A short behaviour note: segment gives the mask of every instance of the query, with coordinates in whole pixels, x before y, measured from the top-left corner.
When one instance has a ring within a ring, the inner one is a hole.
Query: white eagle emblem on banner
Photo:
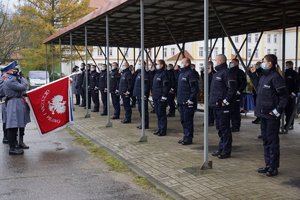
[[[55,112],[59,114],[61,114],[65,113],[66,109],[66,101],[63,101],[63,96],[59,95],[57,95],[53,97],[52,100],[48,102],[49,108],[49,109],[52,113],[54,116]]]

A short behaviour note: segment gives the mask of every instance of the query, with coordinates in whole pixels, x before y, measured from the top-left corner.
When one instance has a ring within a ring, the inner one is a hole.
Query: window
[[[239,41],[239,36],[236,36],[235,39],[235,43],[238,43]]]
[[[258,42],[259,34],[255,34],[255,42],[257,43]]]
[[[167,50],[168,49],[164,48],[163,55],[165,57],[167,57]]]
[[[267,54],[271,54],[271,49],[267,49]]]
[[[275,34],[274,37],[274,43],[277,43],[277,34]]]
[[[109,48],[109,55],[112,56],[113,54],[113,52],[112,48]]]
[[[218,47],[215,47],[214,51],[215,57],[219,54],[218,49]]]
[[[103,55],[101,50],[100,49],[99,47],[97,50],[97,54],[98,56],[102,56]]]
[[[248,56],[246,57],[249,57],[250,59],[252,51],[251,49],[248,49],[248,53],[247,51]]]
[[[259,56],[258,54],[259,52],[258,48],[255,52],[255,58],[258,58]]]
[[[175,54],[175,48],[171,48],[171,55],[174,56]]]
[[[271,43],[271,34],[267,34],[267,43]]]
[[[203,47],[199,47],[199,57],[203,57],[204,51],[203,53],[204,48]]]
[[[277,55],[277,49],[274,49],[274,55],[278,56]]]
[[[248,34],[248,43],[251,43],[252,41],[252,34]]]

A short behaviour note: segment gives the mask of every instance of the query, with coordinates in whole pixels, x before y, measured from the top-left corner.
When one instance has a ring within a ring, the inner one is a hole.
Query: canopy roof
[[[106,0],[101,7],[78,21],[60,30],[56,33],[44,40],[44,43],[51,43],[58,44],[61,37],[61,44],[70,45],[70,33],[72,33],[72,41],[74,45],[85,45],[85,25],[87,28],[89,46],[106,46],[105,37],[105,30],[106,24],[105,19],[107,14],[109,16],[110,46],[121,47],[140,47],[140,11],[139,0]],[[203,0],[144,0],[145,22],[145,47],[151,47],[203,40],[203,17],[204,13]],[[279,29],[283,27],[285,21],[285,28],[294,27],[300,25],[300,0],[241,0],[237,1],[231,0],[210,0],[210,4],[215,6],[217,11],[227,30],[230,35],[237,35]],[[212,7],[210,5],[209,15],[209,38],[219,38],[225,36]],[[175,38],[171,37],[170,31]]]

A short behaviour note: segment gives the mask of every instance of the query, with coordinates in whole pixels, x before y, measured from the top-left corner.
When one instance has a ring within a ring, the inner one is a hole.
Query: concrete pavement
[[[133,199],[146,200],[156,200],[162,198],[143,190],[136,186],[132,181],[132,177],[122,174],[109,171],[108,167],[100,160],[95,158],[82,147],[73,143],[74,138],[65,131],[60,132],[44,137],[39,136],[36,127],[34,123],[30,123],[26,129],[25,141],[30,147],[23,156],[8,156],[8,145],[0,144],[0,200],[39,200],[43,199],[48,200],[125,200]]]

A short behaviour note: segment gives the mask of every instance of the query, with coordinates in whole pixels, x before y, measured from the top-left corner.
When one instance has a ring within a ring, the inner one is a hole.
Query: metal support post
[[[107,69],[107,123],[106,127],[112,127],[112,123],[110,119],[110,97],[109,93],[110,89],[110,73],[109,68],[110,62],[109,57],[109,49],[110,45],[109,40],[109,17],[110,16],[106,15],[106,47],[107,57],[106,61]]]
[[[129,48],[127,48],[125,53],[125,55],[119,47],[118,48],[118,49],[121,54],[123,58],[123,59],[120,66],[122,66],[122,65],[125,60],[128,64],[129,63],[127,59],[126,60],[126,56],[128,52]]]
[[[71,72],[72,74],[73,66],[73,47],[72,49],[73,44],[72,37],[72,33],[70,33],[70,60],[71,68]],[[74,87],[71,87],[72,93],[71,91],[72,106],[73,111],[75,111],[75,106],[73,106],[74,98],[73,91],[74,93],[73,88]]]
[[[212,161],[209,161],[208,152],[208,112],[208,68],[207,70],[208,62],[208,48],[209,28],[209,24],[208,26],[209,20],[209,0],[204,0],[204,51],[205,65],[204,84],[204,106],[205,104],[204,113],[204,159],[203,164],[201,168],[203,170],[212,168]]]
[[[296,30],[296,49],[295,54],[296,52],[295,63],[295,68],[297,71],[298,65],[298,50],[299,36],[299,28],[297,25]]]
[[[62,76],[62,53],[61,42],[61,38],[59,38],[59,48],[60,60],[59,64],[60,68],[60,79]]]
[[[212,48],[209,54],[208,59],[210,59],[212,55],[213,52],[218,40],[218,38],[217,38],[214,43]]]
[[[222,54],[225,55],[225,39],[226,38],[222,37]]]
[[[86,94],[85,104],[86,102],[86,111],[85,118],[90,118],[90,116],[88,106],[88,95],[89,97],[88,92],[88,72],[87,68],[88,58],[88,49],[87,45],[88,46],[87,32],[87,28],[85,25],[85,63],[86,67],[85,72],[85,79],[86,83],[85,88],[86,92],[85,96]]]
[[[83,58],[80,54],[78,50],[74,44],[74,48],[80,58],[83,63],[85,63],[84,59]]]
[[[247,41],[247,37],[246,37],[243,42],[241,46],[238,51],[239,55],[240,53]],[[234,57],[237,58],[237,55]],[[246,62],[245,65],[247,65]]]
[[[54,47],[53,43],[51,43],[51,47],[52,59],[51,57],[52,63],[51,62],[52,65],[51,71],[52,77],[52,81],[54,81]]]
[[[283,17],[283,26],[282,33],[283,31],[282,38],[282,74],[284,78],[285,76],[284,77],[285,71],[286,54],[285,56],[286,50],[286,21],[285,14],[286,14],[284,10]],[[286,127],[286,130],[284,126],[285,122],[285,114],[283,111],[281,118],[281,132],[283,133],[287,133],[287,131],[289,127]]]
[[[248,32],[246,35],[246,40],[247,38],[246,43],[246,52],[245,59],[246,57],[245,63],[247,67],[248,65],[248,44],[249,46],[248,37]]]
[[[46,52],[45,51],[46,63],[46,85],[48,82],[48,46],[49,45],[45,44]]]
[[[183,42],[182,47],[181,49],[180,47],[180,53],[179,53],[174,65],[175,66],[176,66],[179,60],[180,56],[180,55],[184,55],[182,56],[185,57],[184,52],[185,46],[185,42],[184,44]],[[181,51],[182,48],[184,50],[182,51]]]
[[[142,64],[141,69],[141,98],[142,116],[142,127],[141,136],[139,140],[139,142],[147,142],[147,137],[145,133],[145,96],[144,98],[145,90],[145,83],[144,85],[145,76],[144,71],[145,73],[144,55],[144,48],[145,50],[144,41],[144,0],[140,0],[140,27],[141,33],[140,31],[141,37],[141,61],[142,59],[141,66]]]

